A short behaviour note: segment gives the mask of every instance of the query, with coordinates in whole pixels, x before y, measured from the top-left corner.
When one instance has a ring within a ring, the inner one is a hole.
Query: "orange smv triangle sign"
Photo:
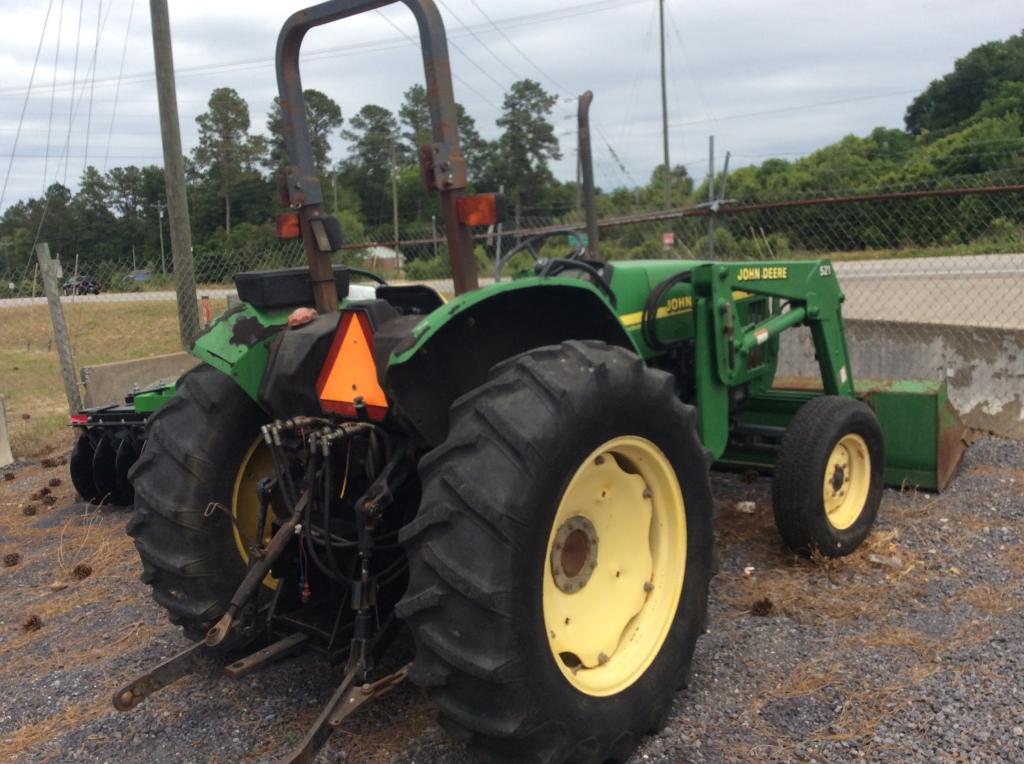
[[[377,379],[377,371],[372,352],[372,333],[368,318],[364,313],[350,311],[343,314],[326,361],[317,380],[317,390],[323,410],[351,417],[358,416],[357,405],[360,401],[370,419],[381,421],[386,414],[388,406],[386,396]]]

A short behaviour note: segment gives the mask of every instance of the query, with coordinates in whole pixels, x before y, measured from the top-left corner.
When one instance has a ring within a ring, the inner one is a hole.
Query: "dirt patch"
[[[664,731],[645,741],[632,762],[918,760],[1024,760],[1024,741],[1004,725],[1024,668],[1018,645],[1024,640],[1024,509],[1013,473],[1024,461],[1024,446],[987,439],[973,448],[951,490],[941,496],[887,490],[877,528],[862,549],[842,560],[804,559],[784,550],[773,527],[768,479],[746,475],[715,475],[712,484],[723,509],[716,530],[722,569],[712,584],[710,631],[699,641],[690,689],[678,696]],[[0,482],[0,551],[23,556],[16,566],[0,569],[6,607],[0,614],[0,761],[114,760],[130,748],[133,758],[161,761],[256,761],[277,758],[301,737],[339,681],[342,673],[311,652],[233,682],[213,663],[122,715],[113,710],[109,697],[125,682],[189,644],[150,598],[132,542],[123,531],[131,512],[75,502],[65,466],[20,465],[13,479]],[[468,755],[438,725],[428,696],[408,685],[360,711],[334,735],[318,761],[465,763]],[[56,502],[24,515],[30,495],[46,486]]]

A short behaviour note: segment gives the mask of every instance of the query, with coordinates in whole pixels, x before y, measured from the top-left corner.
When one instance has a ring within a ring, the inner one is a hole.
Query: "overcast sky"
[[[1024,4],[1018,0],[716,0],[666,0],[671,159],[699,178],[707,171],[707,136],[715,133],[718,152],[732,151],[734,167],[776,156],[794,159],[851,133],[863,134],[876,126],[902,127],[902,114],[911,98],[977,44],[1018,33],[1024,25]],[[105,170],[120,165],[162,163],[147,1],[143,0],[85,0],[79,38],[79,3],[63,0],[4,0],[0,9],[0,185],[10,175],[0,210],[16,200],[38,195],[55,179],[74,186],[86,162]],[[456,93],[486,137],[494,137],[503,91],[515,78],[532,77],[562,98],[553,116],[566,158],[554,168],[562,179],[574,175],[574,95],[592,88],[597,182],[603,187],[645,182],[661,156],[657,0],[517,0],[444,0],[438,3],[449,32]],[[255,132],[264,130],[267,109],[276,89],[272,58],[280,22],[306,3],[172,0],[170,7],[183,142],[188,152],[196,142],[195,120],[215,87],[232,86],[249,103]],[[303,85],[323,90],[339,102],[346,118],[370,101],[396,111],[404,88],[423,79],[417,48],[405,36],[414,32],[412,15],[398,4],[311,32],[304,45]],[[30,98],[25,101],[38,47],[40,54]],[[334,139],[334,159],[344,157],[344,142]],[[23,107],[26,115],[14,150]],[[49,21],[40,44],[49,5]]]

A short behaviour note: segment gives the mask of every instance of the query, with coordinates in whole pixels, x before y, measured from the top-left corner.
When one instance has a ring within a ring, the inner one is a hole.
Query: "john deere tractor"
[[[849,554],[865,539],[877,513],[884,482],[935,476],[928,464],[899,459],[927,450],[923,423],[912,444],[897,442],[887,465],[883,430],[872,407],[857,398],[840,315],[843,296],[830,262],[601,261],[595,224],[585,246],[564,258],[540,260],[531,275],[478,289],[472,227],[496,223],[504,206],[498,195],[467,195],[444,27],[432,0],[404,0],[419,26],[434,141],[419,151],[425,181],[440,197],[456,296],[448,302],[426,286],[381,284],[354,294],[348,270],[331,263],[342,242],[339,222],[325,213],[313,160],[298,64],[303,36],[314,27],[380,7],[388,0],[332,0],[296,13],[284,25],[277,48],[278,83],[290,162],[279,182],[286,207],[278,231],[304,241],[309,270],[240,274],[236,281],[241,304],[220,317],[191,349],[203,363],[180,379],[173,397],[149,419],[143,451],[131,473],[137,510],[129,526],[154,597],[196,643],[117,691],[113,703],[123,711],[193,669],[202,654],[225,656],[227,674],[237,677],[307,645],[341,668],[341,684],[306,737],[284,760],[306,761],[352,710],[406,678],[431,691],[444,727],[485,760],[542,762],[624,760],[643,736],[659,728],[690,672],[695,643],[705,627],[713,541],[712,463],[774,471],[773,510],[783,541],[799,553]],[[776,390],[780,332],[809,326],[819,360],[821,390]],[[406,667],[381,669],[380,652],[399,628],[411,630],[416,654]],[[944,405],[940,390],[879,391],[923,399],[922,418]]]

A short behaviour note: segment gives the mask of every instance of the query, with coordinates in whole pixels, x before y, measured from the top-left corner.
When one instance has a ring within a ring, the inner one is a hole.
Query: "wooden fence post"
[[[6,416],[6,402],[4,397],[0,395],[0,468],[10,464],[14,461],[9,438],[9,433]]]
[[[45,292],[48,302],[55,341],[59,356],[64,386],[70,413],[77,413],[82,407],[70,339],[65,320],[59,294],[55,264],[50,255],[47,242],[43,242],[36,245],[36,254],[38,259]]]

